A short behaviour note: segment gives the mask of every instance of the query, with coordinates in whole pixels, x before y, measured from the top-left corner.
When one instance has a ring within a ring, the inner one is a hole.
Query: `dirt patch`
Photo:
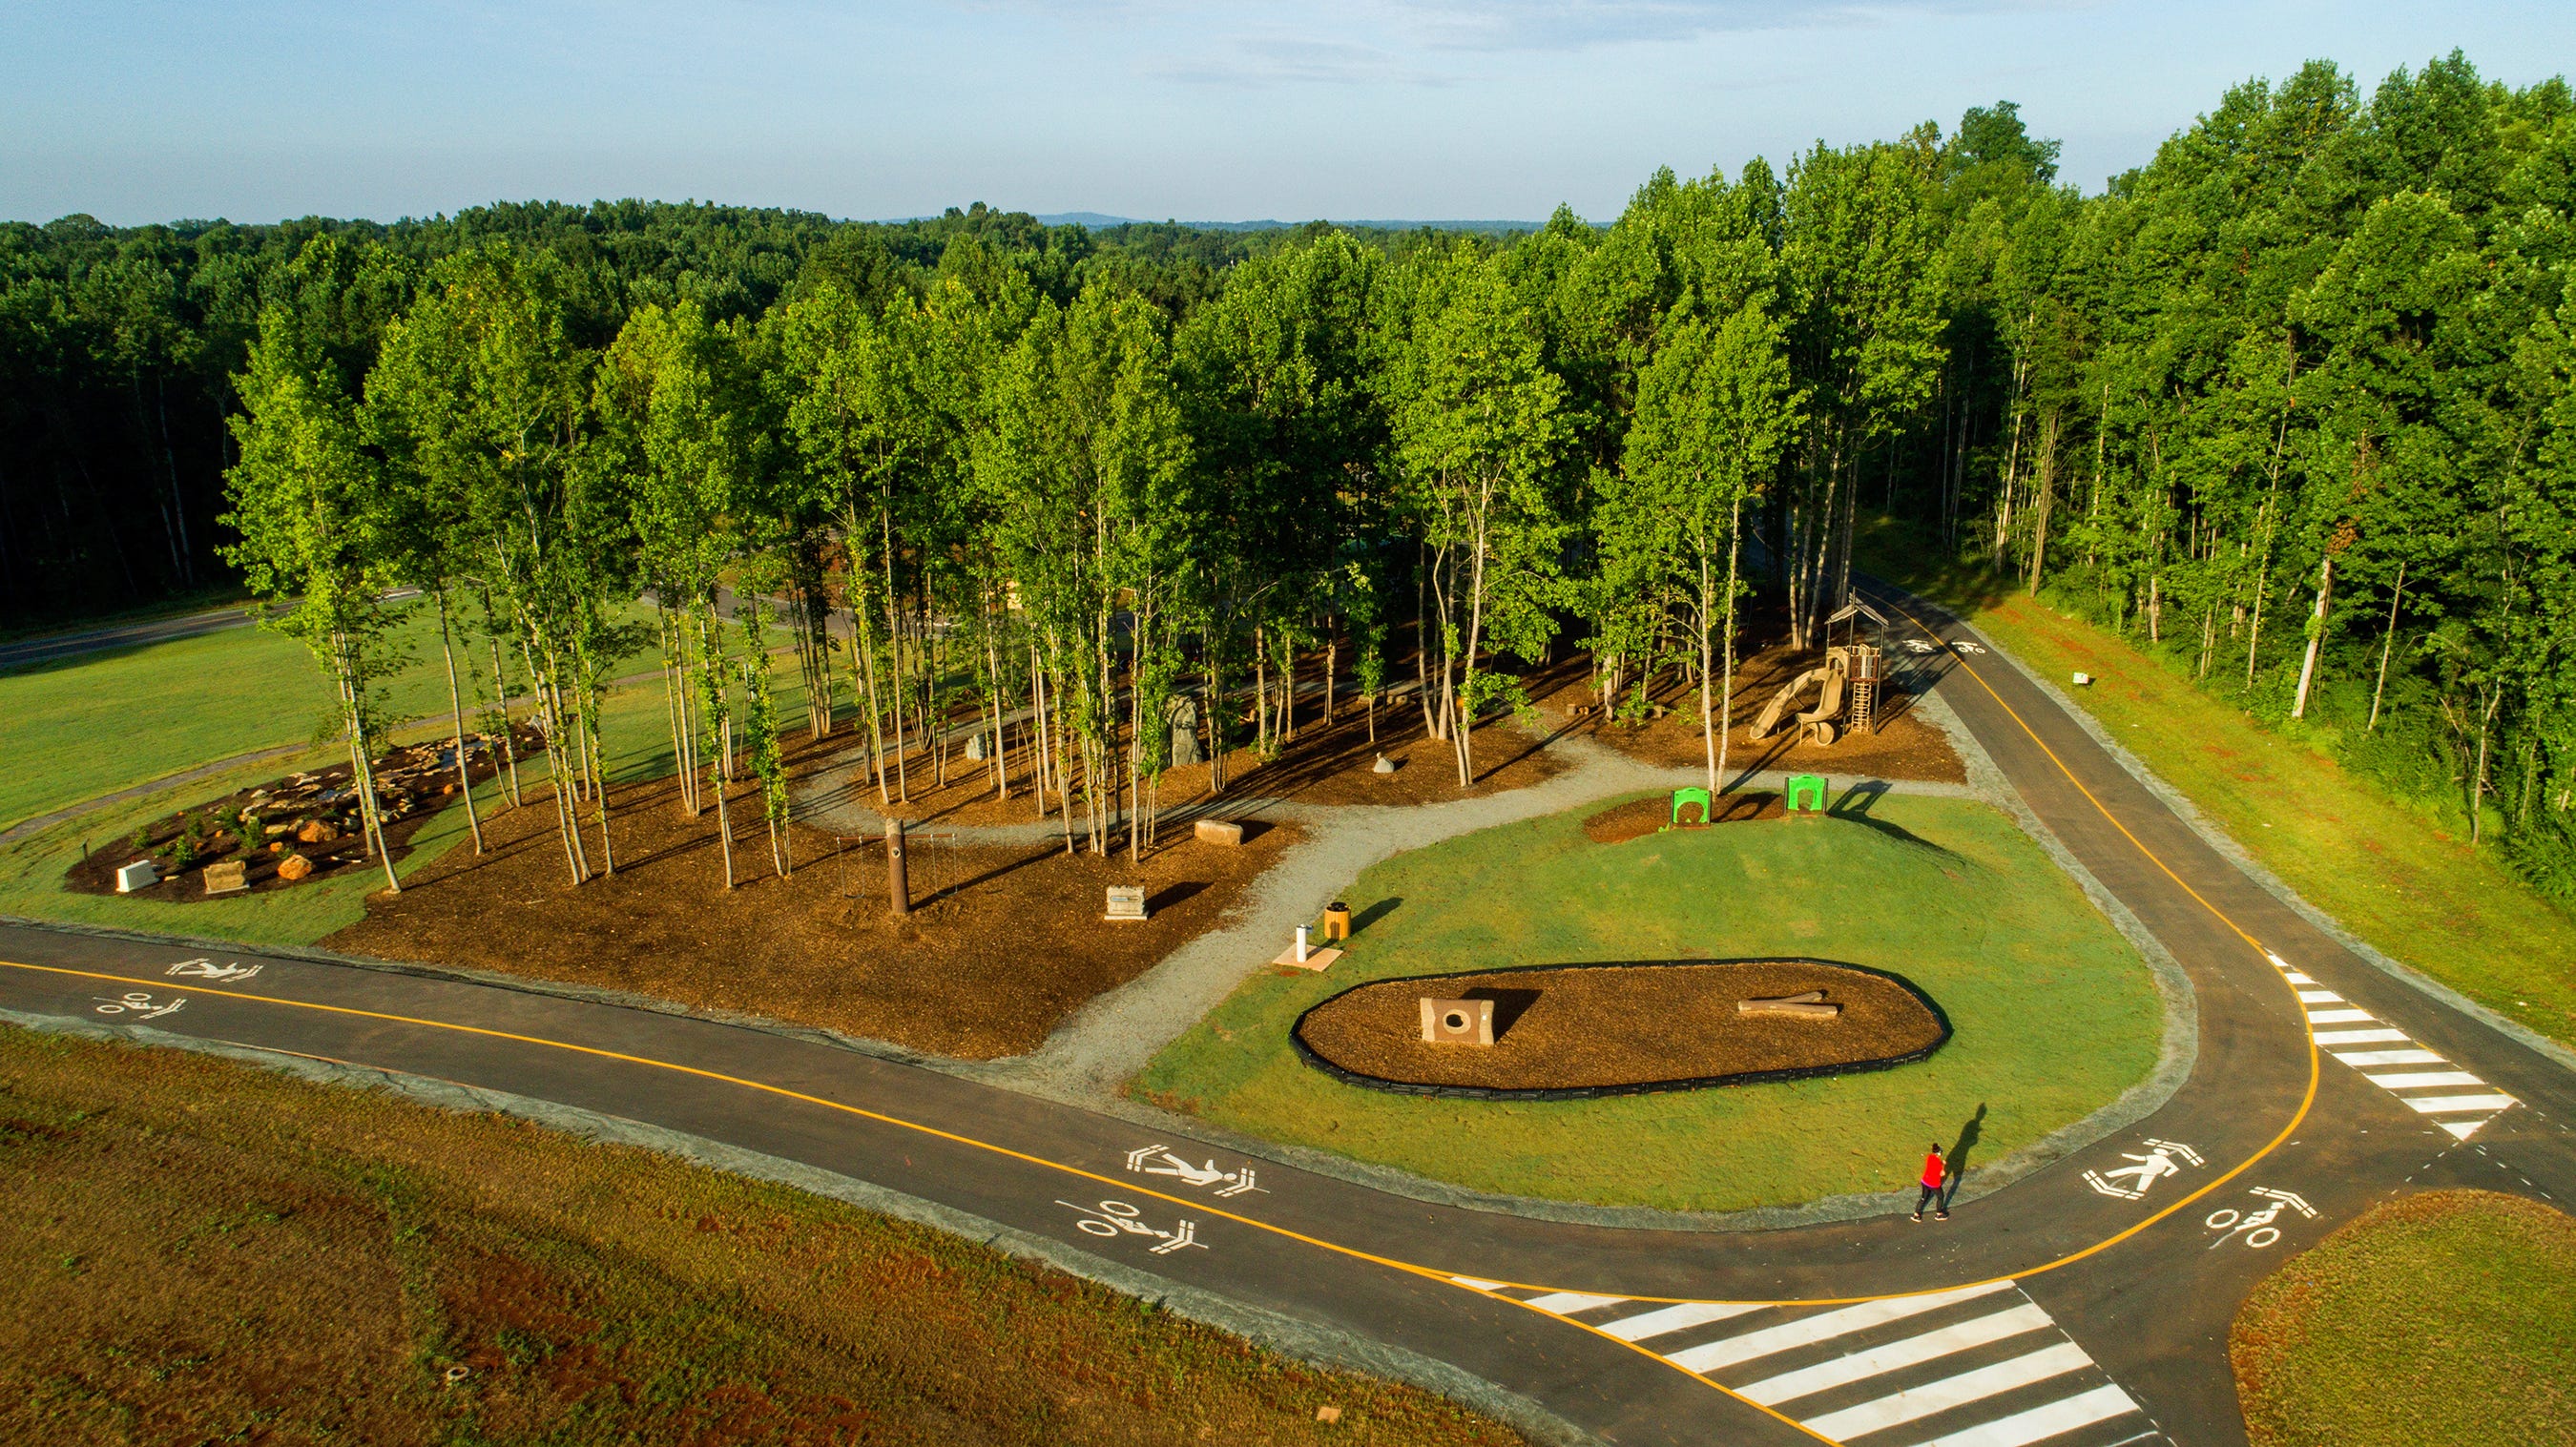
[[[1926,1057],[1949,1037],[1947,1021],[1925,997],[1900,979],[1853,967],[1797,959],[1550,966],[1378,981],[1333,996],[1302,1016],[1292,1032],[1303,1056],[1354,1083],[1420,1093],[1561,1096],[1639,1092],[1802,1077],[1881,1067]],[[1493,999],[1496,1037],[1492,1047],[1425,1043],[1420,1037],[1420,999]],[[1796,995],[1814,989],[1842,1012],[1830,1019],[1739,1014],[1738,1000]]]
[[[1730,716],[1735,723],[1728,742],[1726,771],[1781,770],[1964,783],[1967,771],[1943,733],[1916,713],[1912,697],[1890,683],[1881,693],[1875,733],[1847,734],[1830,746],[1813,746],[1796,727],[1759,742],[1750,737],[1750,726],[1777,691],[1822,661],[1821,650],[1794,650],[1777,643],[1739,660]],[[1614,702],[1613,714],[1635,715],[1602,720],[1592,678],[1586,673],[1561,669],[1550,675],[1550,690],[1539,700],[1548,715],[1579,728],[1625,755],[1661,767],[1705,767],[1707,749],[1697,720],[1698,692],[1675,672],[1662,675],[1641,702],[1632,687]]]
[[[1722,795],[1717,800],[1715,821],[1703,821],[1695,803],[1684,811],[1684,822],[1674,825],[1671,797],[1658,795],[1617,805],[1587,817],[1582,825],[1587,836],[1597,843],[1614,844],[1675,828],[1687,830],[1725,823],[1785,820],[1782,796],[1776,792],[1759,791]]]
[[[890,917],[882,841],[860,843],[791,825],[792,875],[773,874],[756,792],[746,784],[731,799],[738,887],[727,891],[714,807],[693,819],[679,806],[676,782],[666,779],[611,791],[616,871],[571,887],[552,808],[541,796],[486,821],[487,854],[461,844],[408,880],[401,895],[369,898],[367,919],[324,940],[326,947],[385,958],[460,965],[651,995],[697,1008],[748,1013],[887,1040],[930,1053],[978,1059],[1028,1052],[1081,1003],[1140,974],[1172,950],[1220,922],[1248,884],[1296,838],[1295,829],[1249,821],[1242,847],[1203,844],[1174,829],[1138,866],[1118,855],[1066,854],[1061,842],[1019,847],[952,847],[933,823],[909,837],[907,860],[916,907],[906,920]],[[1152,918],[1142,923],[1103,921],[1105,886],[1145,886]],[[806,747],[792,763],[810,765],[849,746],[846,733]],[[595,826],[588,847],[600,859]]]
[[[1507,717],[1479,725],[1472,738],[1476,782],[1461,788],[1451,744],[1427,737],[1418,706],[1379,706],[1375,742],[1371,742],[1367,709],[1346,695],[1337,701],[1334,720],[1324,722],[1321,699],[1301,700],[1297,732],[1268,759],[1246,747],[1228,751],[1221,799],[1266,798],[1320,805],[1396,805],[1443,802],[1528,787],[1561,773],[1565,765],[1544,750],[1548,738]],[[1035,822],[1040,816],[1032,788],[1035,769],[1015,723],[1002,767],[952,754],[945,786],[917,754],[904,779],[912,798],[881,803],[876,785],[864,769],[864,751],[843,755],[842,763],[861,766],[846,796],[873,811],[918,822],[973,826]],[[1200,764],[1168,770],[1147,796],[1147,806],[1167,809],[1209,800],[1212,767]],[[1381,753],[1396,765],[1394,773],[1378,774],[1373,767]]]
[[[65,888],[87,894],[115,894],[118,868],[147,858],[155,864],[160,881],[129,896],[172,903],[206,900],[205,873],[209,866],[240,861],[249,892],[267,892],[336,877],[353,867],[379,868],[363,847],[351,769],[345,764],[315,772],[284,776],[153,819],[128,838],[87,854],[65,872]],[[386,844],[397,866],[409,855],[415,834],[457,790],[453,743],[438,741],[390,750],[374,760]],[[505,765],[497,752],[498,735],[467,735],[469,777],[479,786],[494,779]],[[545,749],[542,732],[522,724],[513,730],[517,754],[523,766]],[[280,866],[298,855],[312,866],[309,873],[292,880],[280,876]]]

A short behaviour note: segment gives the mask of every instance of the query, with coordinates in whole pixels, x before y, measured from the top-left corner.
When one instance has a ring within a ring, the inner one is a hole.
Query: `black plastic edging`
[[[1346,1084],[1395,1094],[1489,1101],[1548,1101],[1585,1100],[1826,1077],[1883,1070],[1927,1059],[1953,1037],[1952,1025],[1942,1008],[1909,980],[1894,973],[1845,962],[1803,957],[1764,956],[1747,958],[1577,962],[1504,967],[1364,981],[1339,991],[1301,1013],[1290,1031],[1290,1044],[1307,1064]],[[1391,983],[1428,982],[1526,972],[1608,968],[1662,968],[1734,964],[1804,964],[1874,976],[1901,987],[1928,1010],[1939,1026],[1937,1039],[1914,1051],[1869,1060],[1659,1081],[1578,1087],[1512,1088],[1449,1085],[1399,1081],[1348,1069],[1323,1057],[1303,1038],[1306,1021],[1316,1012],[1355,991]]]

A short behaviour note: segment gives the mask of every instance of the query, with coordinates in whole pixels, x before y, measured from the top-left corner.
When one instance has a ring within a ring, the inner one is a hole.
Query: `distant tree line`
[[[812,698],[850,697],[894,793],[960,707],[1028,735],[1070,843],[1143,845],[1178,697],[1244,698],[1253,741],[1275,744],[1310,651],[1354,660],[1373,709],[1396,662],[1416,676],[1425,726],[1473,770],[1468,721],[1515,701],[1517,661],[1583,646],[1604,703],[1633,712],[1658,684],[1699,689],[1714,774],[1744,587],[1761,582],[1804,645],[1846,593],[1856,557],[1892,528],[2137,638],[2260,714],[2310,732],[2401,791],[2447,802],[2546,886],[2575,890],[2576,415],[2564,274],[2576,247],[2576,104],[2561,81],[2510,91],[2452,57],[2362,94],[2329,65],[2244,87],[2095,197],[2057,183],[2056,152],[2003,103],[1939,128],[1688,181],[1658,173],[1606,228],[1560,214],[1519,237],[1061,228],[982,209],[896,226],[697,206],[500,207],[430,223],[108,230],[74,222],[0,232],[10,428],[0,439],[0,535],[11,602],[189,586],[221,547],[273,591],[315,586],[249,519],[266,509],[343,517],[350,585],[417,582],[568,741],[592,728],[612,602],[658,599],[675,747],[689,776],[749,768],[782,803],[764,654],[725,641],[719,590],[753,601],[753,640],[793,643]],[[576,877],[610,853],[566,804],[565,852]],[[326,457],[270,447],[271,422],[329,440]],[[354,619],[351,720],[363,721],[365,619]],[[1386,640],[1419,619],[1421,646],[1395,656]],[[347,477],[327,507],[296,490]]]

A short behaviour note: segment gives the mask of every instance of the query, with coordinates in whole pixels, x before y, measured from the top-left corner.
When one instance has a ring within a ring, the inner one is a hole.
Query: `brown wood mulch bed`
[[[1451,744],[1427,737],[1418,704],[1379,705],[1375,742],[1371,742],[1366,707],[1346,692],[1337,699],[1335,720],[1325,722],[1320,697],[1299,700],[1297,732],[1268,761],[1246,747],[1228,751],[1221,805],[1231,799],[1274,799],[1314,805],[1408,805],[1477,797],[1540,783],[1564,770],[1564,761],[1544,749],[1548,738],[1505,716],[1484,722],[1473,733],[1475,784],[1461,788]],[[1039,818],[1030,790],[1034,770],[1017,721],[1003,763],[1011,794],[999,798],[991,762],[967,760],[959,748],[949,752],[945,785],[921,752],[913,755],[903,777],[911,798],[882,802],[864,767],[864,749],[841,756],[842,766],[859,765],[846,797],[872,811],[910,821],[967,826],[1027,823]],[[1166,770],[1153,797],[1165,810],[1208,801],[1212,770],[1205,763]],[[1398,766],[1393,773],[1377,774],[1372,768],[1381,753]]]
[[[381,868],[363,847],[350,768],[345,764],[281,777],[153,819],[133,835],[90,850],[65,873],[65,888],[89,894],[115,894],[118,868],[148,858],[154,861],[160,882],[127,896],[180,904],[209,899],[205,884],[206,867],[233,861],[244,862],[247,892],[268,892],[338,877],[353,867]],[[456,791],[451,739],[389,749],[374,761],[387,845],[397,865],[409,855],[415,834]],[[506,803],[500,792],[481,789],[506,767],[497,752],[498,735],[467,735],[468,765],[480,808],[493,809]],[[523,783],[536,784],[543,776],[543,732],[521,723],[512,730]],[[279,877],[279,865],[300,854],[313,868],[299,881]],[[331,838],[306,842],[298,833],[317,823]]]
[[[1926,1058],[1950,1037],[1949,1022],[1934,1003],[1899,977],[1857,967],[1811,960],[1769,959],[1556,965],[1404,978],[1366,983],[1327,999],[1300,1016],[1291,1036],[1302,1058],[1348,1083],[1404,1093],[1498,1099],[1571,1099],[1811,1077],[1885,1068]],[[1491,1047],[1425,1043],[1420,1037],[1421,998],[1495,1000],[1495,1042]],[[1738,1000],[1792,996],[1812,989],[1843,1010],[1831,1020],[1738,1014]]]
[[[1161,847],[1132,866],[1124,855],[1067,854],[1061,841],[1012,846],[952,845],[934,822],[911,832],[906,853],[916,907],[907,919],[890,917],[882,840],[855,843],[791,824],[792,875],[773,873],[757,790],[746,781],[730,795],[737,887],[726,890],[713,801],[694,819],[681,808],[673,778],[611,788],[616,871],[573,887],[552,810],[540,788],[525,806],[486,818],[487,854],[461,843],[408,878],[399,897],[371,896],[366,919],[323,940],[324,947],[389,959],[448,964],[643,994],[689,1006],[831,1028],[940,1055],[981,1059],[1028,1052],[1084,1001],[1127,981],[1224,918],[1247,886],[1298,837],[1295,828],[1248,821],[1241,847],[1196,842],[1187,829],[1164,829]],[[1143,885],[1152,915],[1143,923],[1103,921],[1107,885]],[[790,768],[809,769],[851,747],[847,729],[792,750]],[[596,824],[587,833],[594,868],[601,862]]]
[[[1890,685],[1882,695],[1875,733],[1844,734],[1832,745],[1815,747],[1796,726],[1759,742],[1749,737],[1749,728],[1777,691],[1805,670],[1821,664],[1821,649],[1798,651],[1774,643],[1738,661],[1726,771],[1771,770],[1965,783],[1967,771],[1944,733],[1919,715],[1910,696]],[[1539,699],[1550,715],[1567,718],[1596,740],[1630,757],[1662,767],[1704,767],[1707,749],[1697,719],[1698,694],[1671,672],[1661,676],[1649,703],[1657,715],[1642,721],[1600,720],[1589,674],[1562,669],[1550,675],[1551,689]],[[1814,704],[1812,688],[1803,703]]]
[[[1710,826],[1700,820],[1700,812],[1695,804],[1685,809],[1682,823],[1675,825],[1670,795],[1657,795],[1613,806],[1587,817],[1582,826],[1587,836],[1597,843],[1614,844],[1672,829],[1690,830]],[[1754,791],[1721,795],[1715,800],[1715,824],[1786,820],[1782,796],[1776,792]]]

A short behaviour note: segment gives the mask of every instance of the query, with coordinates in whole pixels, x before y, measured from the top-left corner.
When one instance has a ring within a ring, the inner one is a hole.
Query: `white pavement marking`
[[[1623,1341],[1635,1342],[1764,1309],[1764,1303],[1704,1302],[1670,1306],[1613,1322],[1599,1328],[1604,1334]]]
[[[1525,1300],[1524,1304],[1560,1315],[1567,1315],[1627,1300],[1623,1297],[1591,1295],[1571,1292],[1557,1292]]]
[[[2330,1051],[2335,1058],[2356,1068],[2406,1064],[2435,1064],[2448,1063],[2446,1058],[2433,1052],[2420,1049],[2389,1051]]]
[[[2486,1094],[2442,1097],[2401,1097],[2405,1104],[2420,1114],[2455,1114],[2476,1111],[2499,1111],[2516,1103],[2515,1098],[2505,1094]]]
[[[1449,1278],[1455,1283],[1475,1289],[1489,1292],[1503,1289],[1506,1284],[1464,1276],[1453,1276]]]
[[[1856,1332],[2013,1287],[2014,1281],[2000,1280],[1936,1293],[1885,1299],[1849,1307],[1671,1353],[1668,1359],[1690,1371],[1701,1372]]]
[[[2485,1084],[2480,1078],[2467,1072],[2450,1071],[2376,1074],[2367,1076],[2372,1082],[2393,1091],[2411,1088],[2475,1086]]]
[[[2046,1312],[2035,1303],[2025,1304],[1736,1388],[1738,1394],[1764,1406],[1773,1405],[2028,1332],[2045,1329],[2053,1324]]]
[[[2376,1044],[2401,1045],[2408,1048],[2377,1050],[2329,1049],[2338,1060],[2357,1068],[2405,1065],[2449,1065],[2447,1058],[2421,1047],[2398,1029],[2315,1030],[2318,1025],[2355,1024],[2375,1018],[2358,1008],[2316,1008],[2342,1000],[2333,990],[2303,988],[2296,992],[2306,1008],[2314,1042],[2321,1047]],[[2497,1093],[2412,1097],[2401,1092],[2413,1089],[2453,1089],[2487,1085],[2474,1075],[2456,1070],[2365,1075],[2369,1080],[2392,1093],[2419,1116],[2479,1114],[2475,1121],[2444,1120],[2433,1122],[2460,1141],[2465,1141],[2497,1113],[2518,1103],[2513,1096]],[[2268,956],[2294,986],[2312,986],[2318,983],[2275,955]]]
[[[2091,1366],[2091,1358],[2070,1341],[1918,1387],[1907,1389],[1871,1402],[1801,1422],[1807,1429],[1838,1440],[1891,1427]]]
[[[2140,1409],[2120,1387],[2110,1385],[1932,1440],[1920,1447],[2022,1447]]]

